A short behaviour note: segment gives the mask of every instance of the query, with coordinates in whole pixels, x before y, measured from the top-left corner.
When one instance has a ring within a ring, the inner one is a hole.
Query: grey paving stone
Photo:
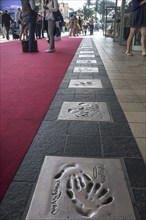
[[[26,154],[16,174],[14,178],[14,182],[15,181],[27,182],[28,180],[32,182],[32,181],[36,181],[38,177],[38,175],[40,171],[44,158],[44,155],[42,154],[38,154],[40,155],[36,154],[35,155],[33,154]]]
[[[39,129],[37,134],[40,135],[41,135],[45,138],[46,136],[46,138],[51,135],[55,134],[64,135],[67,133],[68,123],[67,121],[43,121]]]
[[[96,93],[95,92],[96,100],[100,102],[100,101],[107,102],[112,102],[117,100],[117,97],[114,95],[109,95],[105,94],[107,95],[103,94],[104,95],[100,94],[100,95]]]
[[[70,123],[69,121],[69,125],[67,134],[70,135],[80,135],[87,136],[85,135],[90,136],[90,135],[92,136],[97,135],[98,137],[100,136],[98,123],[96,122],[86,122],[82,121],[82,122],[75,121],[71,121]]]
[[[108,102],[108,106],[109,106],[112,117],[114,122],[127,122],[127,120],[124,113],[121,108],[121,106],[116,104],[116,101],[111,101],[113,102]]]
[[[140,215],[140,219],[143,220],[145,220],[146,218],[146,189],[133,189],[134,196],[135,198],[136,204],[135,204],[138,210]]]
[[[146,188],[146,166],[142,158],[126,158],[124,159],[125,163],[125,164],[127,171],[130,183],[132,187],[137,187]]]
[[[67,156],[73,156],[71,157],[77,156],[81,156],[83,157],[90,156],[94,157],[99,156],[101,157],[101,149],[100,138],[96,136],[89,136],[91,137],[83,136],[68,136],[67,139],[64,155]]]
[[[106,95],[115,95],[115,93],[113,89],[111,88],[104,88],[104,84],[102,89],[97,89],[93,92],[97,95],[101,94]]]
[[[95,96],[95,92],[96,90],[92,88],[88,89],[90,88],[83,88],[85,89],[80,88],[76,88],[76,92],[75,97],[78,95],[81,96],[79,95],[83,95],[87,94]]]
[[[103,153],[104,157],[141,157],[141,154],[139,150],[136,142],[133,137],[109,137],[104,136],[102,139],[102,143]]]
[[[84,91],[84,94],[82,91],[82,95],[78,94],[81,92],[77,91],[76,93],[77,93],[74,98],[74,101],[80,102],[78,101],[83,102],[95,102],[96,100],[96,99],[95,95],[91,93],[91,94],[87,92],[89,91]]]
[[[65,135],[61,135],[63,136],[56,134],[51,134],[46,137],[38,135],[37,134],[33,141],[28,151],[28,154],[39,155],[46,155],[50,154],[61,155],[63,154],[65,145],[66,137]]]
[[[12,182],[10,185],[9,189],[6,194],[0,206],[0,220],[20,220],[23,214],[25,208],[28,201],[29,196],[31,192],[33,185],[33,183],[28,183],[30,182],[25,183],[21,182]]]
[[[60,101],[69,100],[70,101],[74,99],[74,93],[73,94],[69,94],[66,92],[64,92],[63,95],[59,93],[57,93],[53,101],[54,105],[56,102],[57,104],[59,100],[60,103]],[[73,90],[71,91],[75,92]]]
[[[60,112],[60,111],[59,107],[58,109],[54,110],[56,109],[51,110],[53,109],[48,110],[48,112],[47,112],[45,117],[44,120],[45,121],[52,121],[57,120],[59,112]]]
[[[78,79],[94,79],[94,76],[92,72],[89,73],[85,72],[84,73],[80,73]]]
[[[57,92],[57,95],[61,95],[59,94],[64,95],[65,94],[70,95],[74,95],[75,93],[75,92],[74,88],[70,88],[69,89],[67,88],[66,88],[62,89],[64,88],[59,88]]]
[[[133,137],[133,135],[127,122],[113,122],[115,123],[109,122],[100,122],[101,135],[104,139],[105,136],[120,137],[126,137],[130,136]]]

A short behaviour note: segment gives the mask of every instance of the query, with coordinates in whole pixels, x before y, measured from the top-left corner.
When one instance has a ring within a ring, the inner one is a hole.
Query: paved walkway
[[[5,219],[15,220],[25,218],[28,208],[29,202],[43,162],[45,155],[71,157],[96,158],[121,159],[136,217],[136,220],[142,220],[146,219],[146,212],[145,208],[146,200],[146,169],[145,165],[146,159],[146,128],[145,123],[146,117],[145,113],[146,107],[146,58],[142,57],[139,52],[134,52],[134,56],[131,57],[125,56],[125,46],[121,46],[117,43],[113,42],[111,38],[104,38],[99,32],[97,35],[84,37],[66,73],[64,78],[48,111],[17,173],[1,205],[1,212],[0,219]],[[124,220],[121,216],[120,220]]]

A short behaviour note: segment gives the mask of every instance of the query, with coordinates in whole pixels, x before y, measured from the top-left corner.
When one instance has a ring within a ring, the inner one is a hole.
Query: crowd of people
[[[82,18],[79,16],[78,18],[77,16],[72,14],[69,21],[69,28],[70,30],[69,35],[72,36],[79,36],[80,33],[81,35],[81,33],[86,35],[88,30],[89,30],[90,35],[93,35],[95,20],[93,16],[89,19],[86,17]]]
[[[94,25],[95,20],[94,20],[93,16],[89,19],[86,17],[82,18],[79,16],[78,18],[74,13],[70,16],[68,24],[64,20],[60,12],[59,7],[58,0],[44,0],[43,10],[39,10],[38,5],[37,7],[34,0],[21,0],[22,7],[18,7],[17,20],[16,22],[10,15],[6,9],[4,12],[0,11],[0,31],[3,38],[10,39],[9,35],[11,30],[12,35],[13,39],[28,40],[29,42],[29,52],[38,52],[34,48],[34,42],[35,38],[41,39],[45,37],[43,33],[47,33],[47,41],[51,46],[44,52],[55,52],[55,47],[54,40],[59,40],[61,37],[61,31],[69,30],[69,36],[79,36],[81,33],[86,35],[88,30],[91,36],[93,35]],[[53,16],[57,16],[53,13],[57,13],[58,20]]]
[[[49,44],[49,48],[45,51],[46,53],[55,52],[55,39],[60,39],[61,35],[61,31],[68,28],[69,35],[74,37],[78,36],[82,34],[86,35],[88,30],[90,35],[93,35],[95,21],[93,16],[90,18],[78,16],[78,18],[74,13],[70,16],[68,25],[65,23],[62,15],[60,12],[59,7],[58,0],[44,0],[43,5],[43,10],[39,10],[38,5],[37,7],[34,0],[21,0],[22,8],[20,6],[18,9],[18,18],[17,22],[13,20],[7,10],[3,11],[5,12],[0,11],[0,31],[3,38],[10,39],[9,34],[11,27],[15,35],[14,39],[18,38],[21,40],[28,40],[28,44],[29,52],[37,52],[34,45],[35,38],[44,38],[44,32],[48,33],[47,34],[47,40]],[[131,0],[131,6],[132,4],[130,15],[130,33],[127,42],[127,48],[126,55],[132,55],[131,51],[133,39],[136,33],[137,29],[140,29],[141,33],[142,56],[146,56],[146,0]],[[18,37],[15,31],[19,25],[19,32]]]

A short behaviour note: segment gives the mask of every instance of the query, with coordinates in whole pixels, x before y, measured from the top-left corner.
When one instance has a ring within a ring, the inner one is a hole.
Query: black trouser
[[[6,30],[6,36],[7,40],[9,40],[9,36],[10,26],[5,26]]]

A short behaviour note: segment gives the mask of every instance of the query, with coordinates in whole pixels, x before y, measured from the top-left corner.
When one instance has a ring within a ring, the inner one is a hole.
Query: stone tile
[[[95,52],[93,51],[85,50],[87,51],[80,51],[81,54],[88,54],[86,53],[92,54]]]
[[[66,139],[66,135],[55,134],[51,134],[51,133],[46,137],[43,135],[36,135],[36,136],[33,141],[28,151],[28,154],[39,155],[41,156],[39,157],[46,155],[63,155]]]
[[[104,136],[119,137],[127,137],[131,136],[133,137],[132,133],[128,124],[129,123],[123,122],[117,122],[113,123],[107,122],[102,122],[101,124],[100,122],[101,135],[101,137],[102,135],[104,139]]]
[[[81,48],[86,49],[94,48],[91,46],[81,46]]]
[[[15,181],[27,182],[28,179],[32,181],[36,181],[44,159],[44,155],[42,154],[39,155],[35,154],[36,155],[30,154],[26,154],[16,174],[14,178],[14,182]]]
[[[134,137],[138,138],[137,137],[143,138],[146,137],[146,127],[145,123],[129,123],[129,125],[134,135]]]
[[[44,121],[52,121],[57,120],[59,112],[60,112],[60,111],[61,110],[59,108],[55,110],[54,108],[53,110],[51,109],[49,110],[46,115],[44,119]]]
[[[54,134],[65,135],[67,131],[68,123],[67,121],[43,121],[37,133],[39,135],[43,135],[41,136],[47,137]]]
[[[144,95],[140,95],[139,98],[143,104],[144,103],[146,102],[146,96]]]
[[[145,78],[145,74],[142,73],[137,75],[135,74],[122,74],[125,79],[132,80],[137,80],[142,79],[144,82]]]
[[[134,95],[127,96],[123,95],[118,95],[118,99],[120,103],[141,103],[141,101],[138,96]]]
[[[96,64],[98,62],[95,60],[77,60],[76,63],[79,64]]]
[[[75,67],[73,71],[74,72],[99,72],[98,68],[96,67]]]
[[[111,137],[107,136],[106,138],[105,135],[102,139],[102,145],[103,153],[104,157],[141,157],[141,154],[139,150],[136,142],[133,137]]]
[[[82,58],[86,58],[84,57],[90,58],[94,58],[96,56],[94,55],[86,54],[88,55],[80,55],[77,57]]]
[[[64,153],[64,156],[73,156],[71,157],[78,156],[83,156],[81,157],[90,156],[88,157],[93,156],[91,157],[101,156],[101,149],[100,138],[96,136],[68,136],[67,139],[66,145]]]
[[[143,85],[139,84],[133,84],[135,85],[130,85],[133,90],[145,90],[146,89],[146,85],[144,83]]]
[[[146,218],[146,189],[138,189],[134,188],[133,190],[134,196],[136,203],[137,204],[135,204],[138,210],[140,215],[140,219],[143,220],[145,220]]]
[[[117,219],[127,219],[136,220],[130,197],[127,187],[123,170],[119,159],[99,159],[91,158],[51,157],[46,157],[38,180],[26,218],[26,220],[34,219],[37,220],[42,220],[46,219],[51,220],[67,220],[68,218],[76,220],[90,218],[91,220],[96,219],[112,220]],[[83,207],[77,204],[81,202],[86,205]],[[119,190],[119,183],[122,190],[122,192]]]
[[[117,101],[117,97],[114,95],[109,95],[111,94],[106,95],[102,94],[104,95],[95,93],[96,95],[96,100],[100,102],[103,102],[101,101],[106,102],[113,102]]]
[[[73,89],[69,89],[68,91],[68,88],[59,88],[57,92],[57,93],[56,97],[60,95],[73,95],[75,94],[75,90]],[[75,81],[77,81],[76,78]],[[74,80],[73,79],[73,81],[74,81]],[[72,97],[73,97],[74,96],[72,96]]]
[[[5,195],[5,197],[2,202],[0,206],[0,219],[3,220],[13,220],[13,219],[17,220],[21,219],[24,211],[26,207],[28,201],[29,195],[32,189],[33,185],[33,183],[28,182],[22,183],[24,182],[15,182],[13,181],[10,185],[9,189]]]
[[[60,113],[58,117],[59,120],[73,120],[90,121],[109,121],[111,120],[106,103],[102,102],[64,102],[61,109]]]
[[[131,89],[130,88],[126,89],[122,89],[121,87],[121,89],[117,88],[114,88],[114,90],[117,96],[120,95],[124,95],[122,96],[126,95],[124,96],[130,96],[131,95],[135,96],[135,92]]]
[[[126,168],[127,170],[128,175],[130,183],[132,187],[137,187],[146,188],[146,167],[144,162],[142,158],[132,158],[128,159],[129,158],[125,159],[124,158]]]
[[[110,79],[112,80],[123,79],[123,76],[120,74],[111,73],[107,73]]]
[[[84,91],[84,93],[83,93],[78,89],[77,88],[76,94],[74,100],[76,102],[96,102],[96,98],[95,94],[91,92],[92,93],[88,93],[88,90]]]
[[[143,89],[139,90],[136,89],[136,90],[133,91],[139,96],[141,95],[146,97],[146,87],[145,89],[141,90]]]
[[[69,88],[102,88],[102,85],[101,80],[92,79],[94,80],[88,79],[79,79],[77,80],[71,80],[69,86]]]
[[[127,84],[125,80],[117,79],[119,80],[114,79],[111,79],[111,82],[114,89],[116,89],[123,88],[121,89],[125,88],[128,89],[129,87],[128,82]]]
[[[146,107],[141,103],[120,103],[122,108],[124,112],[145,112],[146,111]]]
[[[146,122],[146,113],[144,112],[125,112],[126,117],[128,122]]]
[[[145,162],[146,164],[146,138],[136,138],[136,141],[138,145],[142,155]]]
[[[84,121],[80,122],[76,121],[72,121],[68,123],[70,124],[69,125],[67,135],[79,135],[90,136],[90,135],[92,136],[97,135],[98,137],[100,136],[98,123],[96,122],[86,122]]]

